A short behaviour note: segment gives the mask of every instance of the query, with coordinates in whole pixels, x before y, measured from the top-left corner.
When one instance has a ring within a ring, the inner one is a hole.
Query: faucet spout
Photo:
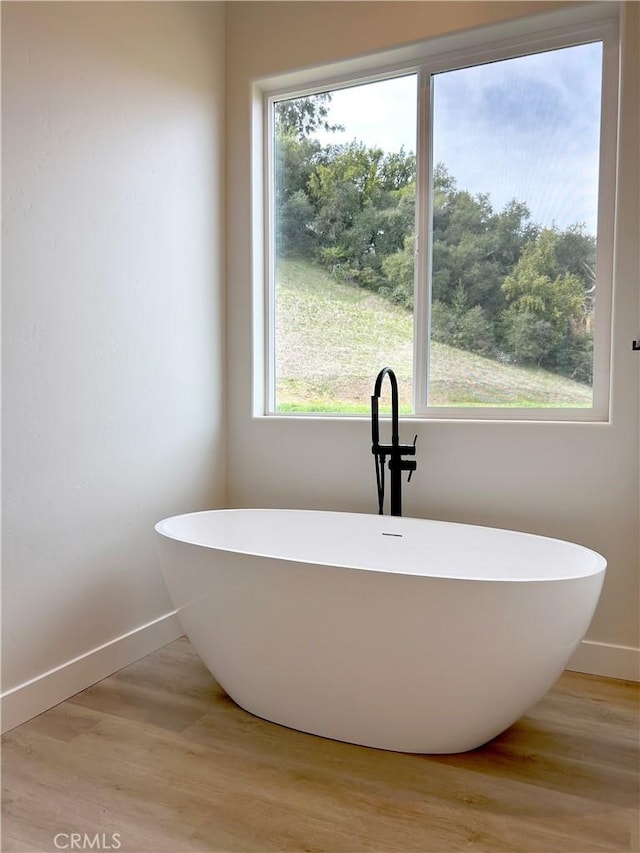
[[[394,371],[386,366],[379,373],[374,384],[374,392],[371,398],[372,449],[375,459],[379,514],[383,514],[385,489],[384,477],[387,455],[391,481],[390,498],[390,513],[399,517],[402,513],[401,471],[409,471],[409,481],[417,465],[416,461],[402,459],[408,455],[415,455],[417,435],[412,445],[399,445],[399,418],[398,385]],[[392,432],[390,445],[380,444],[379,409],[378,402],[385,376],[388,376],[391,389],[392,413]]]
[[[392,444],[399,444],[399,418],[398,395],[398,386],[395,373],[390,367],[385,367],[379,373],[376,379],[374,389],[374,393],[371,399],[372,403],[372,413],[375,407],[375,419],[372,414],[372,435],[374,445],[379,442],[379,425],[378,402],[381,392],[382,383],[386,374],[388,376],[391,388],[392,404]]]

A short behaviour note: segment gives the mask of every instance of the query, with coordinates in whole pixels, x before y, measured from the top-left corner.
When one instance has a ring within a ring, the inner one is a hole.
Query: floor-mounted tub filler
[[[599,597],[607,563],[602,556],[581,546],[540,536],[475,526],[410,518],[331,512],[258,509],[203,511],[160,521],[162,565],[168,589],[188,637],[215,678],[239,706],[264,719],[316,735],[382,749],[426,753],[451,753],[472,750],[502,732],[541,698],[558,677],[587,630]]]

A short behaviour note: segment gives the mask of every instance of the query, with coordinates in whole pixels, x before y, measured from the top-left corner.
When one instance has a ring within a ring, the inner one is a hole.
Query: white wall
[[[610,424],[460,423],[414,421],[403,426],[406,440],[418,433],[418,472],[405,492],[405,513],[411,515],[479,523],[540,533],[580,542],[604,553],[610,562],[604,592],[587,640],[572,666],[619,677],[638,677],[638,602],[640,598],[638,556],[639,497],[638,438],[638,356],[631,351],[631,339],[638,336],[638,92],[637,87],[638,7],[628,5],[625,36],[616,262],[615,331],[612,377],[612,418]],[[236,506],[282,506],[376,512],[369,423],[365,420],[252,418],[252,275],[249,224],[251,220],[251,84],[257,79],[372,52],[466,28],[542,12],[563,4],[527,3],[405,3],[399,2],[230,3],[227,13],[227,88],[228,200],[227,211],[229,414],[229,503]]]
[[[19,3],[2,4],[3,352],[4,406],[3,688],[10,693],[3,705],[6,728],[162,644],[179,632],[158,568],[153,523],[168,514],[224,504],[226,484],[224,421],[224,194],[224,3]]]

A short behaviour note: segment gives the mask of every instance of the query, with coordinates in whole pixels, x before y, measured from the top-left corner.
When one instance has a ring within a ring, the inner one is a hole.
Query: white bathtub
[[[500,733],[538,701],[558,677],[590,624],[603,583],[606,561],[601,555],[577,545],[538,536],[474,526],[408,518],[346,513],[252,509],[210,511],[173,517],[157,524],[166,585],[188,637],[217,681],[240,707],[266,720],[328,738],[396,751],[448,754],[474,749]]]

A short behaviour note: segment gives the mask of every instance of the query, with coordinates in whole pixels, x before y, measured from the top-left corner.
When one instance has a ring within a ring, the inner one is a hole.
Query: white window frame
[[[253,333],[257,343],[254,376],[263,387],[254,387],[254,413],[259,416],[356,418],[353,414],[287,413],[275,411],[275,340],[274,221],[272,190],[274,184],[273,127],[274,103],[287,98],[300,97],[414,73],[418,76],[416,160],[416,253],[414,294],[414,414],[408,417],[443,420],[608,422],[610,418],[610,387],[617,147],[618,143],[619,5],[594,3],[585,7],[437,39],[407,48],[337,64],[328,69],[314,69],[257,82],[254,88],[254,196],[254,257],[263,261],[254,267],[255,304],[262,307],[262,330],[257,315]],[[430,123],[432,112],[432,76],[442,72],[597,41],[603,43],[602,90],[596,270],[596,315],[593,358],[593,405],[588,408],[542,408],[437,406],[427,405],[430,291],[432,138]],[[510,34],[503,38],[495,38],[506,31]]]

